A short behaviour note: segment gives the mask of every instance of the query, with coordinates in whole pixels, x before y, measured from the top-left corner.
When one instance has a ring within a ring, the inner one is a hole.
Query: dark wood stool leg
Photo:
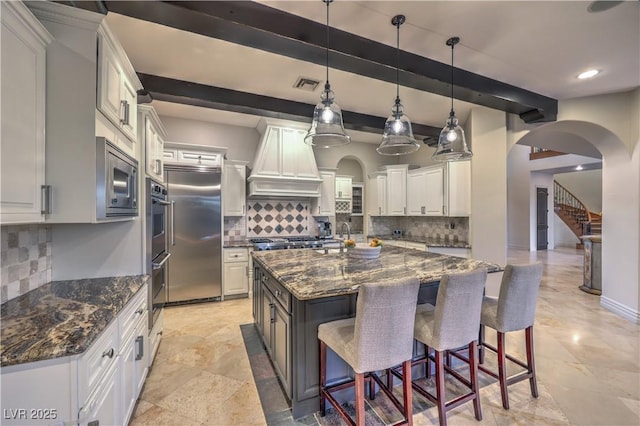
[[[326,400],[324,394],[324,389],[326,386],[326,357],[327,347],[325,343],[321,340],[319,341],[320,347],[320,414],[323,418],[326,413]]]
[[[531,376],[529,380],[530,384],[531,392],[532,396],[537,398],[538,396],[537,381],[536,376],[534,354],[533,330],[533,326],[525,328],[526,348],[526,355],[527,359],[528,371]]]
[[[498,373],[500,385],[503,408],[509,410],[509,405],[507,389],[506,376],[506,368],[505,345],[505,333],[501,332],[497,332],[497,347],[498,351],[497,355],[498,359]]]
[[[485,327],[483,324],[480,325],[479,334],[478,344],[479,348],[479,363],[480,365],[484,364],[485,354],[485,349],[484,345],[485,337]]]
[[[444,352],[435,350],[435,359],[436,381],[436,394],[439,418],[439,422],[440,426],[446,426],[447,423],[446,418],[446,410],[445,403],[446,405],[445,390],[444,365]]]
[[[355,373],[355,395],[356,417],[356,426],[365,425],[365,410],[364,379],[364,373]]]
[[[390,370],[392,369],[387,369],[386,385],[389,390],[392,390],[393,386],[393,379],[394,381],[393,375]]]
[[[472,341],[469,345],[469,354],[470,376],[471,389],[474,394],[473,404],[475,416],[478,421],[482,420],[482,415],[478,385],[478,367],[477,346],[476,342]]]
[[[426,360],[425,366],[426,370],[426,378],[430,378],[431,376],[431,367],[429,355],[429,347],[425,344],[423,344]]]
[[[402,363],[403,377],[403,391],[404,415],[407,421],[408,426],[413,426],[412,411],[412,385],[411,364],[411,360],[408,360]]]

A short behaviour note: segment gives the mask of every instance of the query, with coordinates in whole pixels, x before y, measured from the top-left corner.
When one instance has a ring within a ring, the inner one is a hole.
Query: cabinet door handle
[[[155,161],[156,165],[156,169],[155,170],[156,174],[160,175],[162,172],[162,163],[160,159],[156,159]]]
[[[114,358],[113,357],[115,352],[113,348],[109,348],[111,349],[105,351],[102,353],[102,357]]]
[[[242,207],[242,213],[244,216],[246,207],[244,204]]]
[[[120,122],[121,124],[125,124],[126,118],[126,104],[127,104],[126,100],[121,100],[120,103]]]
[[[427,207],[423,206],[421,208],[421,214],[426,214],[426,208]]]
[[[136,311],[135,313],[139,315],[140,315],[145,311],[143,310],[145,309],[141,308],[137,310]]]
[[[275,323],[275,304],[271,303],[269,304],[270,314],[270,321],[271,323]]]
[[[403,207],[403,214],[406,215],[406,207]]]
[[[446,207],[447,206],[443,205],[443,215],[447,216],[445,215],[447,214],[446,211]]]
[[[249,268],[250,267],[246,266],[246,272],[247,278],[249,275]]]
[[[51,212],[51,186],[49,185],[42,185],[41,188],[41,214],[50,214]]]
[[[379,215],[381,215],[381,208],[379,205]]]
[[[135,340],[135,343],[137,347],[136,352],[135,360],[138,361],[142,359],[144,355],[144,337],[142,336],[137,336]]]

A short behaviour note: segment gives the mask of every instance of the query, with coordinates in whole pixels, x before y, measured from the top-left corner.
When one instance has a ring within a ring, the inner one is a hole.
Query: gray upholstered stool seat
[[[403,385],[403,404],[398,400],[374,372],[402,364],[403,373],[411,378],[411,360],[413,352],[413,327],[417,302],[419,285],[418,278],[407,277],[378,284],[366,284],[359,287],[355,318],[343,319],[321,324],[318,328],[318,337],[320,344],[320,413],[324,417],[327,398],[348,424],[365,425],[364,392],[365,380],[369,382],[370,399],[373,397],[374,381],[403,414],[403,420],[397,424],[412,424],[412,396],[410,380]],[[355,373],[354,381],[330,386],[326,385],[326,364],[327,346],[351,366]],[[355,387],[356,420],[355,423],[334,398],[331,392],[351,386]]]
[[[480,370],[498,379],[500,383],[503,408],[509,409],[507,386],[529,378],[531,392],[534,397],[538,396],[537,384],[533,346],[533,329],[538,291],[543,272],[543,265],[539,263],[523,265],[506,265],[502,280],[498,299],[484,298],[482,306],[480,334],[480,364],[484,364],[485,347],[497,353],[498,363],[498,373],[493,372],[481,365]],[[525,363],[505,353],[505,333],[525,329],[526,353],[527,362]],[[506,373],[506,358],[526,369],[523,373],[507,378]],[[497,348],[484,341],[485,327],[489,327],[497,331]]]
[[[485,268],[469,272],[444,276],[439,285],[435,308],[430,305],[420,305],[417,309],[414,330],[414,338],[425,345],[425,359],[414,361],[413,366],[425,362],[429,371],[429,348],[433,348],[436,374],[436,395],[433,395],[416,383],[412,383],[414,390],[437,405],[440,425],[446,425],[446,412],[472,399],[476,419],[481,420],[482,416],[478,391],[477,373],[476,342],[480,321],[480,315],[482,300],[487,274]],[[468,380],[444,363],[444,354],[448,351],[462,347],[467,345],[470,355],[470,376]],[[447,402],[445,394],[445,371],[460,381],[470,389],[469,393]]]

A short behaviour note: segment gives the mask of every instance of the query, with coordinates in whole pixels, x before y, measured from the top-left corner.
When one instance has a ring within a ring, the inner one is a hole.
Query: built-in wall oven
[[[149,288],[149,299],[148,304],[149,308],[149,330],[152,330],[156,320],[167,301],[167,274],[166,263],[170,255],[167,249],[167,238],[166,234],[167,218],[167,210],[170,205],[166,188],[148,177],[145,184],[147,193],[146,202],[147,228],[147,271],[151,276],[151,284]]]

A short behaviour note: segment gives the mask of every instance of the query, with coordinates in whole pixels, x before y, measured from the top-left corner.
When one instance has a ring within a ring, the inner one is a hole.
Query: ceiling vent
[[[313,79],[305,77],[298,77],[298,78],[294,84],[293,87],[299,89],[311,92],[315,91],[315,89],[319,86],[320,82],[320,81]]]

